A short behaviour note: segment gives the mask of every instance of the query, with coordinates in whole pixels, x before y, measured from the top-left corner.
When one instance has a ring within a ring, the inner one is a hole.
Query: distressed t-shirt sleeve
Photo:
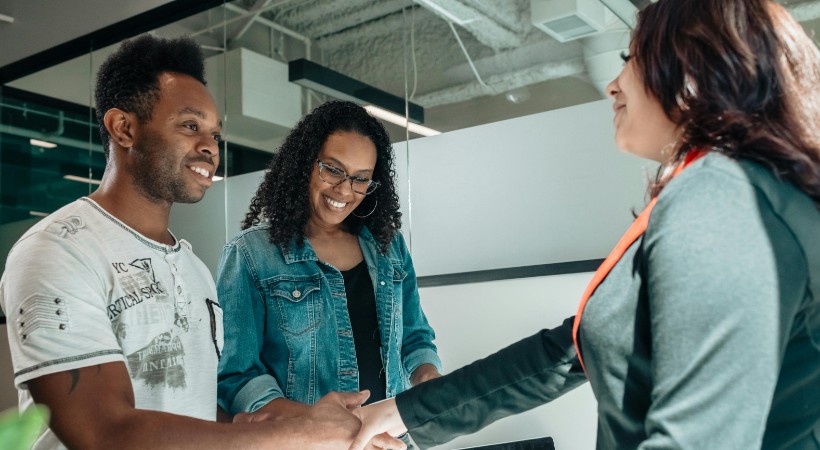
[[[7,318],[9,341],[13,364],[15,385],[22,389],[27,381],[44,375],[112,361],[123,361],[122,351],[112,329],[108,314],[108,299],[104,280],[96,259],[78,246],[68,237],[46,230],[35,233],[18,242],[10,253],[2,282],[2,299]]]

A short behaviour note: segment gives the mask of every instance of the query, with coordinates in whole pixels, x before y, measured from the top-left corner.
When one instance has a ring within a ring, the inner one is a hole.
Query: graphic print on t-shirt
[[[110,320],[114,321],[126,310],[140,304],[144,301],[153,299],[155,303],[170,302],[169,294],[161,281],[156,280],[150,258],[140,258],[129,263],[119,262],[111,263],[124,291],[123,295],[113,300],[108,306],[108,315]]]
[[[167,332],[156,337],[146,346],[127,356],[129,370],[132,380],[141,380],[150,387],[163,387],[182,388],[186,387],[184,360],[185,352],[181,341],[175,333]]]
[[[177,298],[174,304],[174,308],[175,316],[174,325],[182,329],[183,331],[187,332],[189,331],[188,312],[188,308],[189,302],[184,298]]]
[[[108,305],[108,313],[117,336],[122,342],[132,333],[136,336],[154,336],[150,342],[126,355],[130,376],[134,382],[140,380],[150,387],[186,388],[185,369],[185,352],[180,334],[189,332],[188,315],[188,301],[182,294],[175,296],[155,273],[152,259],[148,257],[111,263],[123,294]],[[172,312],[173,318],[168,316]]]
[[[45,229],[45,230],[62,238],[66,238],[70,235],[75,235],[78,230],[85,228],[85,222],[80,216],[68,216],[60,220],[56,220]]]
[[[142,259],[137,259],[128,264],[131,266],[140,269],[151,275],[152,281],[156,281],[155,275],[152,267],[151,258],[140,258]]]

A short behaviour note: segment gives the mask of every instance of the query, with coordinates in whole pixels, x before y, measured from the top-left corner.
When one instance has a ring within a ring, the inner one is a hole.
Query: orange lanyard
[[[581,356],[578,338],[579,325],[587,302],[599,285],[623,256],[626,251],[646,230],[651,211],[658,200],[656,196],[648,204],[631,225],[608,256],[594,274],[583,295],[574,321],[572,335],[579,361],[586,374],[586,369]],[[677,176],[684,168],[707,153],[697,150],[693,150],[688,153],[683,164],[679,165],[673,173],[673,177]]]

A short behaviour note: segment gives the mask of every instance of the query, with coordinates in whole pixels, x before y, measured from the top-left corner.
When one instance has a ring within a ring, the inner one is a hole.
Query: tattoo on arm
[[[69,371],[69,374],[71,378],[72,382],[71,381],[71,386],[68,393],[69,395],[73,392],[77,385],[79,381],[80,373],[79,369],[74,369]]]

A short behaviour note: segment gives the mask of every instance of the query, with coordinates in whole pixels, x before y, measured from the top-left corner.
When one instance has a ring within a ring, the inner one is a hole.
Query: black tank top
[[[359,372],[359,390],[369,389],[371,394],[365,405],[386,398],[386,378],[380,352],[381,338],[378,326],[374,289],[365,260],[352,269],[340,272],[344,279],[348,311],[351,323]]]

